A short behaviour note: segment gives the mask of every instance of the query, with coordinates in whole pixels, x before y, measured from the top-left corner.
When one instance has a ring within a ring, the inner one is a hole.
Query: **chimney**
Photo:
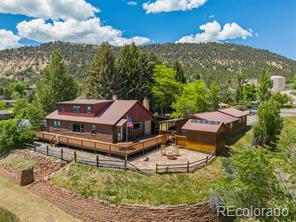
[[[117,95],[113,95],[112,100],[117,100],[118,98],[118,96]]]
[[[144,97],[143,104],[143,105],[148,111],[150,109],[149,100],[147,97]]]

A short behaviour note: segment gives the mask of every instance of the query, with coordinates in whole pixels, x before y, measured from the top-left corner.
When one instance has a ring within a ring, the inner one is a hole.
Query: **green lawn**
[[[81,221],[74,218],[56,207],[51,203],[44,199],[32,193],[25,188],[17,185],[7,179],[0,176],[0,222],[10,222],[9,219],[10,217],[12,222],[16,221],[23,222],[44,222],[48,221],[57,222],[76,222]]]
[[[5,165],[15,170],[21,171],[24,170],[32,168],[36,165],[36,161],[33,160],[29,158],[27,158],[13,154],[11,154],[6,157],[0,160],[0,164]]]
[[[125,204],[162,205],[191,204],[209,200],[210,196],[210,189],[213,183],[224,175],[224,171],[221,162],[220,157],[209,165],[192,174],[181,174],[161,175],[145,176],[134,172],[128,171],[104,169],[98,169],[94,167],[77,164],[73,164],[68,168],[58,173],[51,181],[54,184],[63,187],[84,197],[107,201],[116,204]]]
[[[17,222],[19,221],[15,215],[8,211],[1,208],[0,209],[0,222]]]

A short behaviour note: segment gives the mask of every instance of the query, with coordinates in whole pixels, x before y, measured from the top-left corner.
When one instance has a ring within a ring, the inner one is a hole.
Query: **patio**
[[[185,164],[201,160],[206,158],[210,156],[210,154],[204,153],[199,152],[181,148],[178,148],[178,156],[173,160],[169,159],[167,155],[163,155],[166,153],[172,153],[176,152],[176,150],[175,146],[170,146],[163,149],[159,149],[152,152],[150,152],[145,155],[130,161],[132,164],[142,170],[151,171],[155,171],[156,167],[156,164],[162,165],[163,164]]]

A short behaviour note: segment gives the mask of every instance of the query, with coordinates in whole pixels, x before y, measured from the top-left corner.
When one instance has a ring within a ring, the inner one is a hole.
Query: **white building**
[[[280,92],[285,90],[285,77],[281,76],[272,76],[271,78],[273,82],[273,85],[272,92],[276,92],[280,91]]]

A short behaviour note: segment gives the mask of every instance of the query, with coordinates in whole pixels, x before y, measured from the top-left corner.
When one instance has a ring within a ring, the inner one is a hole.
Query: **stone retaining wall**
[[[118,206],[111,204],[83,198],[77,195],[53,185],[46,181],[41,181],[31,185],[29,188],[30,191],[48,200],[69,214],[86,222],[104,222],[102,221],[115,222],[121,221],[128,222],[195,222],[212,222],[219,221],[215,214],[211,209],[209,203],[204,203],[188,206],[190,205],[165,206],[155,207],[136,205],[122,205]]]
[[[9,179],[15,183],[21,186],[24,186],[30,184],[34,182],[34,176],[33,169],[29,169],[21,171],[14,170],[6,166],[2,165],[0,165],[0,175],[1,175]]]

